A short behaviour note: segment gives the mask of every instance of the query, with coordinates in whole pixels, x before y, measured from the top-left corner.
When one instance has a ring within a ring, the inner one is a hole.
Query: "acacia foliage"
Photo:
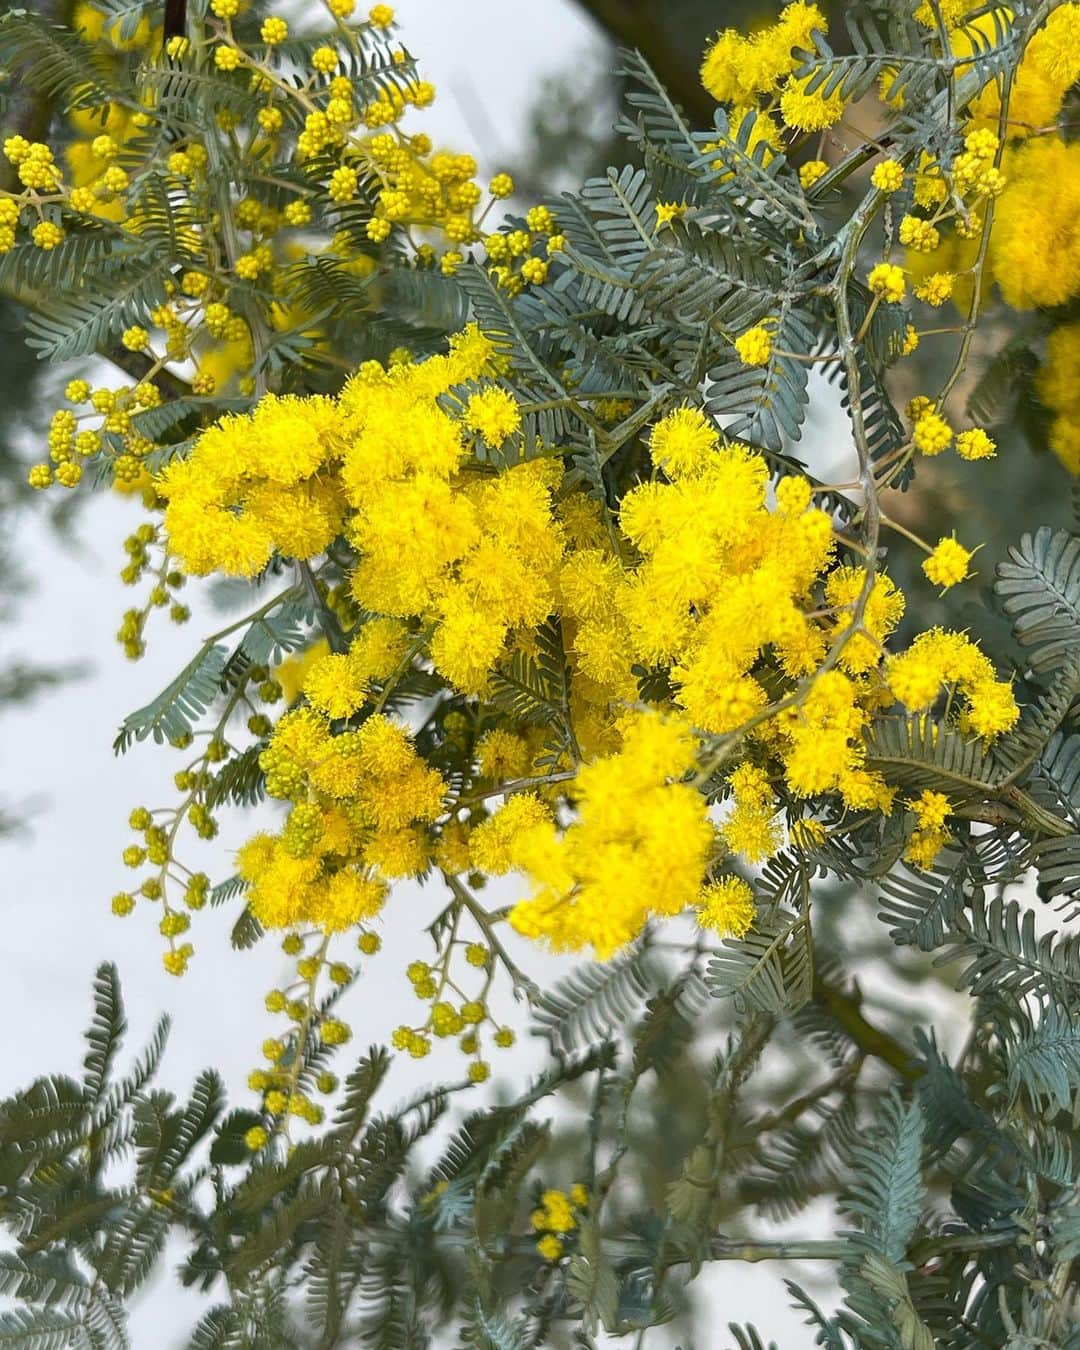
[[[1026,708],[1018,727],[989,748],[925,717],[875,720],[867,762],[905,792],[931,789],[971,804],[964,825],[928,871],[908,867],[895,819],[831,817],[816,848],[780,851],[761,872],[754,929],[714,950],[692,943],[674,959],[652,931],[608,965],[586,965],[550,991],[529,990],[533,1028],[551,1050],[541,1077],[460,1118],[456,1083],[391,1109],[375,1104],[389,1056],[375,1046],[349,1069],[333,1120],[314,1138],[252,1158],[243,1137],[263,1115],[227,1104],[223,1083],[208,1069],[180,1103],[153,1085],[167,1030],[161,1024],[126,1075],[116,1072],[125,1019],[116,970],[98,970],[83,1077],[45,1075],[0,1106],[0,1217],[11,1242],[0,1258],[0,1287],[16,1304],[0,1315],[0,1344],[125,1346],[125,1303],[154,1272],[171,1231],[185,1243],[180,1278],[213,1301],[188,1340],[194,1350],[247,1346],[425,1346],[441,1335],[491,1350],[592,1343],[600,1330],[633,1337],[689,1315],[688,1281],[711,1261],[827,1259],[844,1293],[837,1311],[822,1311],[798,1283],[788,1285],[817,1345],[832,1347],[1080,1346],[1070,1289],[1080,1230],[1074,1138],[1080,1077],[1080,941],[1075,934],[1080,853],[1080,664],[1080,544],[1035,523],[999,567],[995,601],[1012,628],[1010,655]],[[520,436],[502,453],[527,458],[557,439],[578,479],[604,499],[657,411],[703,385],[707,409],[768,456],[778,476],[792,469],[809,401],[804,356],[832,354],[865,469],[889,458],[905,441],[888,376],[906,325],[902,310],[872,308],[857,272],[866,201],[833,233],[824,229],[787,159],[750,147],[751,127],[693,130],[637,55],[625,55],[629,100],[622,127],[637,160],[551,205],[565,224],[567,266],[558,286],[509,297],[480,265],[466,265],[453,284],[401,267],[353,352],[404,331],[422,353],[470,313],[508,358],[508,381],[525,413]],[[90,228],[47,262],[19,252],[5,267],[20,286],[55,288],[63,273],[81,277],[80,291],[40,308],[33,331],[39,350],[57,359],[105,346],[159,294],[184,227],[165,194],[146,205],[155,248],[140,260],[115,252]],[[852,96],[886,72],[913,97],[890,131],[893,155],[956,150],[958,93],[930,33],[868,10],[853,21],[853,55],[808,55],[806,74]],[[177,739],[237,689],[238,673],[305,645],[320,608],[299,585],[227,647],[208,643],[156,700],[128,718],[118,740]],[[933,1032],[869,1007],[857,971],[869,955],[930,985],[941,974],[965,992],[972,1036],[950,1060]],[[27,78],[75,103],[116,94],[93,64],[76,70],[65,38],[15,13],[0,36]],[[541,1261],[527,1221],[544,1179],[584,1179],[592,1199],[560,1264]],[[514,716],[556,723],[565,696],[549,646],[516,661],[497,693]],[[357,298],[346,267],[310,259],[297,269],[298,292],[336,334]],[[1046,10],[1016,6],[1016,26],[972,62],[971,88],[1008,70]],[[842,1214],[833,1239],[770,1239],[766,1224],[834,1196]],[[213,397],[172,403],[147,430],[180,455],[198,422],[226,410]],[[175,116],[186,123],[245,96],[224,77],[219,87],[174,81]],[[729,335],[777,313],[776,355],[758,370],[733,358]],[[256,801],[264,787],[255,756],[220,771],[217,800]],[[284,332],[261,355],[303,389],[309,348]],[[599,390],[626,395],[634,411],[603,429],[581,407]],[[875,906],[883,923],[858,954],[844,918]],[[696,221],[656,231],[656,205],[676,200],[700,208]],[[866,161],[858,149],[809,191],[821,198]],[[1009,887],[1033,876],[1057,930]],[[763,1346],[758,1330],[732,1326],[730,1345]],[[307,1076],[330,1058],[325,1046],[305,1048]],[[854,355],[837,307],[866,338]],[[569,1128],[550,1105],[557,1096],[577,1111]],[[234,900],[241,887],[224,881],[213,898]],[[140,4],[111,4],[117,16],[140,15]],[[436,1162],[417,1167],[419,1148],[435,1147]]]

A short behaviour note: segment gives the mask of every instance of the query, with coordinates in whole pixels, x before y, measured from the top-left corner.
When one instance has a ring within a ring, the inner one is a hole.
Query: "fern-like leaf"
[[[1017,641],[1027,649],[1032,668],[1039,673],[1054,669],[1080,647],[1080,537],[1061,530],[1055,532],[1043,525],[1034,535],[1024,535],[1019,545],[1009,549],[1011,561],[999,563],[994,589],[1011,621]]]

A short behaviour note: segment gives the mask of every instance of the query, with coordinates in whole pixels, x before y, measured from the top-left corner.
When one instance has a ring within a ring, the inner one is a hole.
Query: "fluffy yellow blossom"
[[[871,184],[880,191],[887,193],[892,193],[897,191],[902,187],[904,179],[904,169],[902,164],[896,160],[886,159],[876,165],[871,174]]]
[[[654,463],[673,479],[700,474],[712,461],[719,442],[719,436],[715,424],[695,408],[683,407],[667,415],[654,425],[650,433],[650,447]]]
[[[861,739],[867,716],[858,699],[859,688],[841,671],[834,670],[820,675],[801,706],[792,709],[781,725],[783,737],[778,748],[783,757],[787,785],[798,796],[811,796],[823,792],[838,791],[847,804],[859,810],[891,800],[881,780],[863,769]]]
[[[915,294],[922,301],[933,306],[939,306],[943,304],[952,296],[956,279],[954,274],[950,272],[938,272],[929,275],[915,287]]]
[[[510,922],[521,934],[545,941],[556,950],[579,950],[589,945],[605,960],[639,933],[650,915],[675,915],[696,902],[714,835],[702,796],[694,788],[678,781],[694,760],[694,741],[678,723],[643,713],[628,727],[620,753],[594,760],[580,769],[575,783],[579,817],[560,835],[555,826],[537,826],[523,833],[510,845],[511,862],[533,880],[534,892],[511,910]]]
[[[901,244],[917,252],[933,252],[940,244],[940,234],[937,228],[924,219],[910,215],[905,215],[900,222],[898,237]]]
[[[807,191],[825,175],[829,167],[826,161],[816,159],[805,162],[799,169],[799,178],[801,186]]]
[[[773,341],[771,331],[760,325],[746,331],[735,340],[735,347],[741,363],[751,366],[763,366],[768,364],[772,353]]]
[[[697,906],[697,921],[700,926],[725,936],[743,937],[751,926],[756,912],[752,890],[746,882],[736,877],[726,877],[718,881],[707,885],[702,889]]]
[[[935,411],[926,411],[916,419],[913,434],[914,443],[917,449],[926,456],[933,456],[939,454],[948,448],[953,438],[953,432],[947,421]]]
[[[952,810],[946,795],[926,788],[919,796],[908,804],[916,815],[920,828],[941,828]]]
[[[934,628],[920,634],[906,651],[890,657],[886,663],[885,672],[890,690],[909,711],[918,712],[930,709],[946,686],[953,686],[966,702],[965,719],[972,730],[985,739],[991,739],[1014,726],[1020,714],[1009,683],[996,680],[992,664],[966,635]]]
[[[787,126],[803,132],[821,131],[839,121],[844,112],[844,102],[839,89],[827,96],[823,93],[824,83],[820,84],[812,92],[808,91],[809,77],[803,80],[789,79],[783,91],[780,101],[780,115]]]
[[[560,1233],[572,1232],[577,1226],[572,1203],[568,1194],[558,1190],[545,1190],[541,1196],[540,1207],[531,1214],[531,1222],[534,1229]]]
[[[961,635],[926,635],[899,657],[886,658],[884,646],[903,614],[903,598],[888,578],[836,563],[833,523],[802,474],[786,473],[772,489],[767,459],[744,444],[726,444],[715,421],[690,403],[666,413],[646,433],[655,473],[608,504],[586,496],[555,454],[500,468],[486,456],[520,428],[521,416],[494,345],[473,327],[452,339],[446,355],[365,363],[336,397],[264,396],[249,414],[225,416],[157,477],[170,553],[186,571],[253,575],[275,560],[348,556],[346,583],[328,596],[346,639],[339,652],[320,643],[276,672],[294,704],[271,731],[267,718],[251,729],[268,740],[259,757],[269,795],[290,804],[282,829],[250,840],[237,860],[253,912],[266,927],[313,926],[329,932],[369,921],[385,902],[390,883],[435,865],[449,872],[520,873],[525,889],[510,913],[514,928],[558,950],[592,950],[603,960],[634,939],[651,918],[696,911],[704,925],[738,935],[753,921],[753,895],[733,877],[705,884],[724,851],[760,863],[783,843],[779,802],[828,794],[849,811],[891,811],[893,792],[867,764],[864,735],[872,714],[892,696],[921,712],[950,690],[950,715],[965,730],[989,739],[1016,720],[1015,701],[984,656]],[[383,709],[394,680],[414,670],[478,698],[553,658],[564,682],[555,721],[563,744],[470,700],[434,733],[466,751],[466,775],[511,792],[485,819],[484,796],[448,801],[448,785]],[[706,763],[710,739],[753,725],[728,780],[730,803],[709,814],[719,788]],[[916,444],[951,440],[952,431],[923,399],[912,407]],[[206,283],[193,295],[222,334],[236,318]],[[62,453],[73,455],[77,414],[68,408],[51,433]],[[531,240],[525,230],[505,235],[506,259],[525,257]],[[905,287],[902,269],[881,263],[879,294]],[[779,715],[768,706],[808,674],[807,690]],[[401,1047],[426,1054],[428,1032],[405,1028]],[[513,791],[516,781],[549,775],[541,796]],[[772,341],[764,325],[739,341]],[[838,641],[833,669],[818,669]],[[799,838],[818,839],[810,819]]]
[[[533,753],[527,741],[519,736],[498,727],[484,734],[477,745],[477,764],[482,776],[501,782],[525,776],[532,762]]]
[[[931,870],[939,853],[948,841],[948,837],[942,829],[928,828],[915,830],[908,839],[904,852],[905,860],[921,870]]]
[[[331,484],[314,476],[334,449],[339,417],[330,399],[267,396],[250,416],[230,415],[202,435],[188,460],[174,460],[155,482],[158,490],[168,503],[164,522],[174,551],[190,573],[203,574],[218,569],[234,575],[252,576],[264,567],[275,547],[295,557],[310,557],[324,549],[340,528],[343,500]]]
[[[505,805],[472,832],[469,846],[472,863],[477,869],[495,875],[503,875],[515,866],[514,850],[534,830],[545,830],[552,825],[552,817],[548,808],[533,793],[518,793],[508,799]]]
[[[760,95],[774,92],[783,80],[793,72],[797,63],[793,51],[811,49],[813,31],[827,32],[827,23],[821,10],[816,5],[797,0],[783,9],[776,23],[747,38],[731,28],[721,33],[706,51],[701,71],[702,85],[718,102],[731,103],[741,107],[755,102]]]
[[[467,427],[479,435],[486,445],[492,448],[498,448],[508,436],[520,428],[520,414],[514,398],[501,388],[493,386],[469,397],[463,419]]]
[[[904,614],[905,604],[903,595],[886,574],[878,573],[874,578],[870,592],[862,611],[861,626],[865,631],[852,634],[844,643],[839,660],[841,667],[850,674],[863,674],[877,666],[881,658],[884,642],[895,630]],[[826,579],[825,600],[835,611],[836,634],[842,634],[853,624],[855,613],[866,583],[866,574],[862,568],[843,566],[833,570]]]
[[[733,799],[733,808],[721,827],[721,835],[727,848],[740,855],[749,863],[761,862],[771,856],[781,844],[781,833],[775,819],[777,810],[775,798],[767,773],[759,767],[748,762],[741,765],[732,772],[729,781]]]
[[[1080,143],[1067,143],[1057,135],[1036,137],[1020,146],[1010,157],[1007,165],[1008,185],[999,198],[990,243],[989,260],[993,275],[1007,303],[1017,309],[1060,306],[1080,292]]]
[[[873,267],[867,277],[867,284],[873,293],[888,302],[897,303],[903,300],[906,290],[906,284],[903,271],[898,265],[882,262]]]
[[[362,706],[365,695],[364,683],[356,677],[347,655],[334,653],[325,655],[313,664],[304,682],[304,692],[312,705],[332,719],[348,718]]]
[[[922,563],[922,570],[931,582],[946,589],[964,580],[969,574],[969,566],[972,553],[964,548],[954,537],[948,537],[940,540],[929,557]]]
[[[1008,108],[1010,137],[1026,137],[1057,122],[1066,94],[1080,77],[1080,4],[1073,2],[1055,6],[1040,29],[1026,47],[1011,87]],[[957,28],[952,35],[953,53],[962,57],[986,50],[996,39],[993,16],[986,14]],[[970,111],[981,127],[996,129],[1000,112],[1000,92],[998,81],[990,80],[973,102]],[[1007,21],[1012,17],[1007,10],[999,9],[996,16]]]
[[[956,438],[956,450],[960,457],[970,461],[975,461],[993,457],[996,453],[996,444],[984,429],[974,428],[959,433]]]
[[[1070,472],[1080,475],[1080,323],[1061,323],[1047,339],[1045,360],[1036,377],[1036,392],[1053,414],[1049,436],[1050,447]]]
[[[551,1233],[547,1233],[538,1240],[536,1246],[539,1253],[546,1261],[553,1262],[558,1261],[564,1253],[564,1245],[560,1238]]]
[[[374,917],[384,904],[388,879],[420,870],[424,860],[415,824],[435,820],[441,812],[445,786],[440,776],[417,756],[406,732],[383,715],[371,716],[358,730],[332,736],[328,719],[311,709],[299,708],[282,718],[260,760],[270,794],[291,800],[295,805],[280,835],[258,834],[239,851],[237,869],[248,885],[250,907],[264,927],[285,927],[309,923],[331,933]]]

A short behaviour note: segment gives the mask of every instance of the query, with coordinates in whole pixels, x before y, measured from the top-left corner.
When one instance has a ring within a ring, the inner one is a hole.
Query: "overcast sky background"
[[[187,976],[180,982],[163,973],[154,910],[147,905],[122,922],[108,912],[111,895],[132,883],[119,855],[132,836],[125,822],[132,806],[168,804],[179,755],[148,742],[118,760],[110,746],[121,719],[165,685],[208,633],[222,625],[195,585],[188,588],[195,618],[181,630],[161,619],[150,628],[147,657],[128,663],[112,636],[133,596],[118,580],[122,538],[143,519],[138,504],[108,494],[83,511],[71,545],[62,545],[42,522],[27,513],[18,524],[16,553],[39,580],[14,625],[0,627],[0,660],[13,657],[89,664],[91,676],[41,698],[29,709],[2,715],[4,799],[37,804],[27,837],[0,844],[0,886],[6,949],[6,979],[0,983],[0,1023],[5,1029],[0,1067],[0,1096],[43,1072],[79,1072],[94,969],[102,959],[115,960],[122,978],[134,1052],[163,1010],[174,1019],[162,1075],[163,1085],[182,1093],[208,1063],[220,1070],[236,1103],[249,1099],[243,1083],[273,1025],[261,1000],[287,969],[277,946],[268,939],[249,952],[233,952],[227,938],[236,907],[200,913],[192,926],[197,953]],[[437,0],[399,0],[400,34],[440,93],[422,123],[438,142],[477,153],[483,178],[500,169],[525,133],[527,114],[543,79],[594,59],[603,49],[581,11],[562,0],[526,7],[483,0],[452,6]],[[386,949],[347,1000],[345,1012],[355,1027],[354,1050],[386,1037],[410,999],[401,971],[407,960],[424,953],[422,930],[443,903],[435,887],[399,886],[387,908]],[[810,1345],[811,1335],[787,1306],[779,1268],[720,1264],[698,1283],[710,1309],[696,1341],[701,1350],[728,1346],[727,1321],[753,1320],[783,1347]],[[143,1296],[135,1317],[135,1350],[165,1350],[182,1344],[199,1305],[167,1276]],[[251,815],[223,814],[220,839],[198,856],[215,881],[232,873],[229,851],[253,830]],[[398,1063],[388,1101],[442,1073],[435,1059]],[[844,453],[835,420],[811,422],[807,443],[828,460]],[[505,1062],[519,1083],[539,1055],[527,1041]],[[802,1216],[792,1227],[805,1236],[826,1231],[828,1212]],[[522,958],[537,976],[556,966],[531,947]],[[457,1074],[457,1058],[442,1060],[445,1073]]]

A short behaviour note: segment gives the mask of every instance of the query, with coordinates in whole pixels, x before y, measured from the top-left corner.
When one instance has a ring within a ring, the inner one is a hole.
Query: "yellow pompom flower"
[[[541,258],[532,257],[525,260],[522,265],[520,274],[523,280],[533,285],[542,285],[547,278],[549,263]]]
[[[918,298],[928,304],[937,307],[946,302],[953,294],[956,278],[952,272],[937,272],[929,275],[915,287],[915,293]]]
[[[541,1237],[536,1243],[537,1251],[544,1260],[550,1262],[556,1262],[562,1257],[564,1250],[564,1245],[561,1239],[550,1232]]]
[[[746,331],[735,340],[735,348],[741,362],[747,366],[758,367],[768,364],[773,351],[773,340],[771,332],[763,326],[759,325]]]
[[[903,271],[898,265],[881,262],[873,267],[867,277],[867,284],[873,293],[888,302],[897,303],[903,300],[906,290],[906,284]]]
[[[844,102],[839,89],[827,97],[822,93],[823,83],[812,92],[806,92],[810,77],[800,80],[793,77],[786,84],[780,99],[780,116],[786,125],[796,130],[807,132],[821,131],[833,125],[840,120],[844,112]]]
[[[355,170],[348,166],[340,166],[331,174],[328,186],[328,193],[332,200],[338,203],[350,201],[355,197],[358,184],[358,176]]]
[[[983,738],[990,740],[1012,729],[1019,718],[1019,710],[1009,683],[987,680],[975,685],[969,692],[968,726]]]
[[[551,825],[552,819],[549,809],[533,793],[517,793],[509,798],[503,807],[474,830],[468,843],[473,866],[492,875],[503,875],[514,867],[515,849],[534,828],[545,829]]]
[[[572,1202],[568,1194],[560,1190],[548,1189],[541,1194],[540,1207],[532,1212],[531,1222],[534,1230],[566,1234],[573,1231],[577,1225]]]
[[[49,221],[43,221],[34,226],[31,232],[31,237],[35,245],[43,250],[48,251],[53,249],[61,243],[65,236],[63,228]]]
[[[904,176],[904,167],[898,160],[886,159],[877,164],[871,174],[871,183],[877,189],[885,193],[893,193],[897,191],[903,186]]]
[[[622,752],[594,760],[578,769],[579,818],[561,834],[554,826],[535,826],[510,844],[511,863],[533,880],[533,893],[512,908],[510,922],[519,933],[548,943],[555,950],[580,950],[591,944],[600,960],[608,958],[638,934],[651,915],[678,914],[696,901],[714,836],[703,799],[695,788],[678,781],[693,762],[694,742],[677,721],[640,713],[627,724]],[[613,819],[624,822],[616,832],[611,829]]]
[[[913,866],[922,870],[930,870],[941,850],[948,841],[948,837],[943,830],[930,828],[915,830],[908,839],[904,852],[904,859]]]
[[[348,655],[332,653],[324,656],[314,663],[308,673],[304,683],[304,692],[312,705],[332,719],[342,719],[351,716],[364,703],[365,691],[363,683],[357,679]]]
[[[701,891],[696,913],[697,921],[700,926],[725,936],[742,938],[751,926],[756,912],[752,890],[746,882],[739,878],[731,876],[707,885]]]
[[[1080,232],[1075,225],[1080,216],[1080,143],[1066,143],[1059,135],[1032,138],[1012,153],[1007,162],[1008,185],[999,197],[990,242],[989,259],[994,278],[1006,302],[1016,309],[1048,308],[1063,304],[1080,293]]]
[[[653,462],[673,479],[700,474],[714,457],[719,441],[719,435],[714,423],[697,408],[682,407],[668,414],[653,426],[650,433],[650,448]]]
[[[277,45],[286,40],[288,36],[288,23],[283,19],[272,15],[261,24],[260,35],[262,40],[269,45]]]
[[[964,459],[974,461],[994,457],[996,453],[996,444],[984,429],[974,428],[959,433],[956,439],[956,451]]]
[[[516,401],[507,391],[496,386],[491,386],[478,393],[471,395],[466,404],[463,419],[466,426],[478,435],[489,448],[498,448],[507,438],[519,429],[521,421]]]
[[[755,102],[760,95],[773,93],[797,65],[794,51],[813,49],[813,31],[828,32],[828,26],[823,12],[814,4],[796,0],[783,9],[776,23],[747,38],[731,28],[722,32],[706,51],[701,69],[701,80],[704,87],[717,101],[744,106]]]
[[[122,345],[129,350],[135,352],[140,352],[145,350],[149,344],[149,335],[146,329],[140,326],[133,326],[124,330],[121,336]]]
[[[828,163],[823,160],[816,159],[805,162],[799,169],[799,178],[801,186],[807,191],[825,175],[829,167]]]
[[[917,252],[933,252],[940,244],[940,234],[937,228],[924,219],[910,215],[905,215],[900,222],[898,237],[901,244]]]
[[[920,828],[941,828],[952,810],[946,795],[926,788],[919,796],[908,804],[916,815]]]
[[[926,411],[916,419],[913,434],[914,444],[919,451],[928,457],[937,455],[947,449],[953,438],[953,431],[947,421],[934,411]]]
[[[973,553],[964,548],[954,537],[947,537],[940,540],[929,557],[922,563],[922,570],[931,582],[946,589],[964,580],[969,574],[968,568]]]
[[[781,844],[781,833],[775,822],[777,809],[774,795],[767,772],[748,762],[735,769],[729,779],[734,805],[720,829],[724,843],[731,852],[740,854],[748,863],[760,862],[772,856]]]

